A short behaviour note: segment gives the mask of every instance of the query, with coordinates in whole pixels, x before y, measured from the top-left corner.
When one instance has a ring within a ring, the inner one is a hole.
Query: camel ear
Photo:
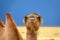
[[[41,25],[43,22],[43,20],[41,16],[39,16],[38,19]]]
[[[40,20],[40,24],[42,24],[43,23],[43,19],[41,18]]]
[[[4,27],[4,22],[3,24],[2,20],[0,20],[0,27]]]

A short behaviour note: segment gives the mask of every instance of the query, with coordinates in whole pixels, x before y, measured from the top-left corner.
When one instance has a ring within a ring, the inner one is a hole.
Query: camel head
[[[27,29],[30,29],[33,25],[33,27],[35,30],[36,32],[39,28],[39,27],[42,23],[42,17],[36,13],[31,13],[33,14],[26,15],[24,21],[24,22],[27,27]]]

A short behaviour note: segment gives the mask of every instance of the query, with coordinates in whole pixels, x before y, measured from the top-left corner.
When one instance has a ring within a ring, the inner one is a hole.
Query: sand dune
[[[60,40],[60,27],[40,27],[40,28],[37,33],[38,39],[39,40]],[[25,26],[22,27],[21,25],[20,27],[18,26],[17,28],[21,34],[23,36],[24,40],[26,39],[26,30]]]

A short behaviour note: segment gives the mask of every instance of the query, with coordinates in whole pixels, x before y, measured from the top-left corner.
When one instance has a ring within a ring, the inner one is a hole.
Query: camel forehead
[[[37,14],[31,14],[27,15],[27,17],[34,18],[35,17],[39,17],[39,15]]]

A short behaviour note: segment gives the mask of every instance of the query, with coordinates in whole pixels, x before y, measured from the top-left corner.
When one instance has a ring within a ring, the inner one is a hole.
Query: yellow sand
[[[60,27],[40,27],[40,28],[37,32],[37,34],[38,40],[60,40]],[[25,40],[26,40],[26,27],[24,25],[23,27],[21,26],[19,27],[18,28],[18,29],[20,33],[24,39]]]

